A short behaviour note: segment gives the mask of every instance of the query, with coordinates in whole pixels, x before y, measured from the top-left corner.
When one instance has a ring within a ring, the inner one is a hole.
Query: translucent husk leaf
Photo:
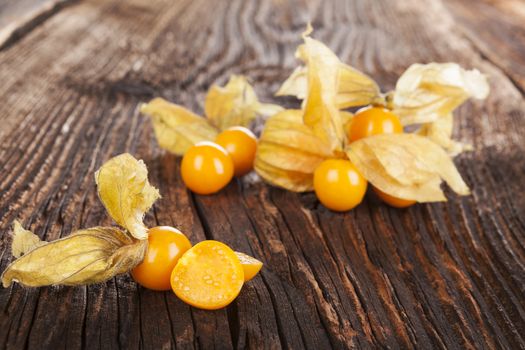
[[[140,109],[142,113],[151,117],[156,137],[160,147],[169,151],[177,155],[183,155],[189,147],[201,141],[207,141],[214,140],[218,133],[217,129],[213,126],[204,118],[200,117],[192,112],[181,106],[169,102],[161,98],[155,98],[148,103],[142,105]]]
[[[345,135],[349,135],[350,133],[351,122],[354,115],[353,113],[346,111],[340,111],[341,121],[342,119],[344,133]]]
[[[31,250],[35,248],[43,245],[48,242],[43,241],[36,235],[30,231],[24,229],[18,220],[15,220],[13,224],[13,236],[11,248],[12,254],[16,259]]]
[[[313,173],[305,173],[297,171],[284,170],[280,168],[267,163],[260,158],[256,158],[254,165],[257,173],[267,182],[272,185],[296,192],[304,192],[313,190]]]
[[[279,89],[275,94],[277,96],[293,96],[299,99],[304,100],[307,95],[307,86],[308,82],[307,77],[307,68],[304,66],[298,66],[286,80],[282,84]]]
[[[489,87],[486,77],[477,70],[465,70],[455,63],[432,63],[428,64],[412,64],[398,80],[393,96],[393,105],[394,113],[398,115],[404,125],[427,123],[433,122],[440,118],[448,115],[468,98],[484,99],[488,95]]]
[[[254,167],[258,174],[269,183],[293,191],[307,191],[312,189],[312,178],[314,170],[322,161],[333,156],[330,146],[315,135],[312,129],[304,124],[302,118],[302,110],[285,110],[268,119],[259,141]]]
[[[425,136],[445,149],[450,156],[455,156],[464,151],[468,151],[472,150],[472,145],[465,144],[452,140],[453,122],[453,117],[451,113],[442,117],[431,123],[423,124],[417,132],[418,135]]]
[[[305,101],[303,118],[304,124],[312,128],[315,135],[331,147],[332,150],[341,150],[344,138],[344,134],[341,119],[336,104],[336,97],[338,85],[338,66],[340,62],[336,55],[327,47],[322,43],[305,35],[303,35],[304,43],[297,48],[296,56],[306,64],[307,68],[307,92]]]
[[[304,114],[304,124],[312,128],[315,135],[329,145],[333,151],[342,151],[345,140],[344,123],[338,109],[383,101],[378,86],[371,78],[349,66],[341,63],[337,56],[324,44],[308,36],[313,29],[309,26],[303,35],[304,43],[297,48],[296,57],[303,61],[306,66],[296,68],[289,78],[285,81],[278,91],[276,95],[292,95],[304,100],[303,104]]]
[[[408,134],[389,134],[377,135],[361,139],[354,142],[347,148],[347,154],[349,158],[367,179],[376,187],[388,194],[399,198],[421,202],[445,201],[446,199],[440,186],[443,179],[457,194],[464,195],[469,194],[469,190],[451,159],[441,147],[427,138],[418,135]]]
[[[137,265],[143,260],[147,245],[147,240],[135,240],[117,228],[107,227],[96,227],[78,231],[67,237],[36,247],[11,263],[2,274],[2,282],[4,287],[8,287],[14,281],[26,286],[35,287],[50,285],[82,285],[103,282],[118,274],[127,272]]]
[[[376,103],[384,103],[380,90],[375,81],[368,76],[352,67],[342,63],[338,63],[338,82],[336,98],[335,102],[338,109],[344,109],[357,106],[361,106]],[[302,100],[306,98],[308,87],[308,74],[307,67],[299,66],[292,73],[277,91],[276,96],[293,96]]]
[[[339,109],[344,109],[352,107],[367,105],[377,103],[381,104],[384,102],[378,86],[372,78],[352,67],[341,63],[338,69],[338,77],[339,81],[336,99],[336,103]]]
[[[223,130],[233,126],[243,126],[248,127],[258,114],[266,118],[282,110],[280,106],[269,104],[260,103],[253,88],[244,76],[240,76],[232,75],[227,84],[223,87],[213,85],[208,92],[205,101],[205,113],[210,122],[219,129]]]
[[[259,103],[259,104],[256,111],[258,115],[263,116],[261,117],[267,118],[272,116],[284,110],[284,108],[280,106],[275,104],[263,103]]]
[[[143,223],[143,217],[146,212],[160,196],[158,190],[154,187],[150,185],[147,177],[148,173],[147,169],[142,160],[138,160],[126,153],[115,157],[106,162],[95,174],[99,197],[111,217],[121,226],[125,228],[130,232],[132,236],[138,239],[147,239],[147,229]]]

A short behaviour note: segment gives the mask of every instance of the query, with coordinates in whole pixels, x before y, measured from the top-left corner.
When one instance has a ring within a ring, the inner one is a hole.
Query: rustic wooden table
[[[44,239],[55,239],[75,229],[111,223],[96,195],[93,173],[109,157],[127,151],[145,160],[150,170],[150,180],[164,195],[146,219],[148,225],[166,224],[180,227],[195,242],[208,238],[221,240],[264,261],[262,273],[244,288],[239,298],[227,309],[211,312],[194,309],[180,302],[172,293],[159,293],[139,288],[127,275],[90,287],[0,288],[0,348],[148,348],[373,348],[525,348],[525,139],[524,135],[525,47],[525,3],[518,0],[452,0],[252,1],[158,0],[18,1],[0,0],[0,170],[0,267],[3,271],[10,260],[10,226],[16,217]],[[466,104],[459,111],[457,137],[476,148],[455,160],[474,194],[461,198],[453,195],[448,203],[418,205],[402,211],[386,207],[370,195],[360,207],[346,214],[334,214],[318,204],[312,194],[297,195],[263,185],[234,182],[214,196],[193,196],[180,184],[179,159],[158,149],[149,120],[138,114],[136,105],[154,96],[162,96],[201,111],[204,93],[212,82],[224,83],[231,73],[247,74],[264,100],[276,101],[271,95],[296,64],[292,55],[309,18],[316,29],[314,36],[323,40],[347,62],[374,76],[386,88],[391,88],[402,71],[413,62],[454,61],[466,67],[477,67],[489,76],[492,92],[487,101]]]

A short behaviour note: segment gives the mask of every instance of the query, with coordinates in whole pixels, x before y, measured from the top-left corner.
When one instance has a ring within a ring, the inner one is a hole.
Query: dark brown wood
[[[228,1],[110,0],[87,0],[62,8],[33,26],[0,51],[0,199],[0,270],[10,262],[10,227],[16,217],[44,239],[56,239],[78,228],[112,224],[96,195],[93,173],[104,161],[125,151],[145,160],[150,172],[150,180],[164,195],[145,218],[148,225],[173,225],[186,232],[194,243],[204,239],[218,239],[265,262],[261,275],[246,285],[237,300],[226,309],[211,312],[190,308],[171,293],[159,293],[139,288],[127,274],[103,284],[85,287],[0,288],[0,348],[147,348],[310,348],[492,348],[525,349],[525,306],[525,157],[523,79],[524,55],[522,35],[523,4],[518,1],[408,0],[298,1]],[[344,61],[372,75],[387,91],[411,62],[454,61],[466,67],[475,67],[489,75],[492,91],[487,101],[470,102],[458,110],[457,138],[473,144],[476,150],[457,157],[457,165],[474,192],[468,198],[451,195],[448,203],[417,205],[405,210],[389,209],[370,193],[362,205],[347,214],[334,214],[320,205],[313,194],[296,194],[249,181],[234,181],[224,190],[213,196],[195,196],[185,189],[179,177],[179,159],[158,149],[149,120],[138,114],[136,105],[154,96],[162,96],[200,112],[206,90],[213,82],[224,83],[231,73],[247,74],[262,99],[293,106],[295,101],[272,98],[273,92],[296,64],[292,55],[309,18],[316,29],[314,36],[326,42]]]

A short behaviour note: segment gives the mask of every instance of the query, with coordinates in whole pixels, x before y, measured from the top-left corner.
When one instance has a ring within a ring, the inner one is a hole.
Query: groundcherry
[[[246,282],[254,278],[262,268],[263,264],[262,262],[250,256],[240,252],[235,252],[243,268],[244,274],[244,281]]]
[[[233,176],[234,170],[233,161],[224,148],[214,143],[205,141],[198,143],[187,150],[183,157],[181,165],[181,173],[182,179],[186,186],[192,191],[199,194],[211,194],[220,190],[230,182]]]
[[[351,143],[352,142],[365,137],[379,134],[396,133],[402,133],[403,129],[402,125],[398,117],[393,113],[387,109],[382,107],[366,107],[356,112],[356,113],[351,120],[348,137]]]
[[[180,258],[171,275],[171,285],[174,292],[181,300],[197,308],[212,310],[224,307],[231,303],[239,294],[244,282],[244,275],[243,268],[235,252],[226,245],[220,242],[212,240],[207,240],[199,243],[189,250]]]
[[[398,198],[390,195],[382,191],[375,187],[373,187],[373,189],[377,196],[384,202],[389,205],[393,207],[400,208],[405,208],[413,205],[418,202],[411,200],[410,200]]]
[[[157,290],[161,291],[170,289],[170,277],[172,271],[179,259],[187,250],[191,248],[191,244],[187,237],[177,229],[167,226],[160,226],[148,229],[148,247],[143,262],[134,268],[131,273],[136,282],[149,289]]]
[[[351,209],[358,205],[362,200],[366,192],[367,186],[367,182],[354,165],[349,160],[339,159],[330,159],[322,162],[316,169],[314,173],[314,189],[318,199],[326,207],[335,211],[346,211]]]
[[[237,177],[242,176],[252,171],[257,147],[257,138],[250,130],[244,127],[232,127],[220,133],[216,139],[215,142],[224,148],[232,158],[234,166],[234,173]]]

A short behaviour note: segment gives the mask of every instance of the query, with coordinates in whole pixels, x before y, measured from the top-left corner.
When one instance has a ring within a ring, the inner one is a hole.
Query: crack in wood
[[[34,7],[26,9],[26,12],[19,15],[20,17],[11,18],[11,22],[3,23],[3,27],[0,28],[0,50],[7,49],[15,44],[31,31],[35,29],[61,10],[67,6],[80,0],[50,0],[33,5]],[[1,20],[3,16],[8,15],[3,13],[0,17]]]

